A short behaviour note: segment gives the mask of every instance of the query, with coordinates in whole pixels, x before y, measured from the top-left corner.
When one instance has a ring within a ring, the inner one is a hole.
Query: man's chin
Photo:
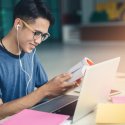
[[[30,53],[34,50],[32,49],[30,50],[22,50],[26,53]]]

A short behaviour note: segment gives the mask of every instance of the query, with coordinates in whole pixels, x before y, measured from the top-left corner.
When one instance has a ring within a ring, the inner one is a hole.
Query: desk
[[[116,78],[115,81],[114,85],[113,85],[112,89],[116,89],[122,91],[122,94],[120,95],[125,95],[125,74],[119,73],[118,73]],[[95,121],[96,115],[96,111],[95,111],[91,113],[81,119],[73,124],[71,125],[96,125]],[[69,94],[77,95],[79,94],[73,91],[67,94]],[[7,118],[5,119],[0,121],[1,124],[3,122],[7,119],[9,118]]]
[[[118,73],[116,77],[115,82],[113,85],[112,89],[116,89],[123,92],[122,93],[122,94],[119,95],[125,95],[125,74],[121,73]],[[95,121],[96,115],[96,111],[95,111],[91,113],[86,116],[75,123],[71,125],[96,125]],[[73,91],[71,94],[75,94]]]

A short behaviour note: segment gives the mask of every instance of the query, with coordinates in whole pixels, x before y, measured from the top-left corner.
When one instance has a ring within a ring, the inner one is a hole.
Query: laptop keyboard
[[[32,108],[34,110],[42,111],[49,112],[53,112],[57,111],[57,110],[62,108],[70,104],[71,103],[76,102],[78,98],[78,96],[70,95],[64,95],[57,97],[48,101],[38,105]]]

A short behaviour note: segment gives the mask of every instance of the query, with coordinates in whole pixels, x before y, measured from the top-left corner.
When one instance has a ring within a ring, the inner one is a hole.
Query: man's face
[[[24,21],[23,25],[24,23],[24,28],[23,28],[20,30],[18,30],[18,39],[20,47],[23,51],[28,53],[32,52],[32,50],[42,42],[42,40],[41,34],[43,34],[48,33],[48,31],[50,24],[48,20],[43,18],[39,18],[37,19],[36,19],[34,23],[30,23],[28,24],[32,29],[32,30],[28,27],[26,25]],[[40,37],[34,37],[34,33],[36,34],[38,33],[42,33],[39,35],[38,36]]]

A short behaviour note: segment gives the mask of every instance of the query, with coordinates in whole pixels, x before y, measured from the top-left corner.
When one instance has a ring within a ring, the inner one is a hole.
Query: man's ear
[[[19,28],[22,28],[22,23],[20,19],[21,18],[16,18],[14,22],[14,26],[17,31]]]

